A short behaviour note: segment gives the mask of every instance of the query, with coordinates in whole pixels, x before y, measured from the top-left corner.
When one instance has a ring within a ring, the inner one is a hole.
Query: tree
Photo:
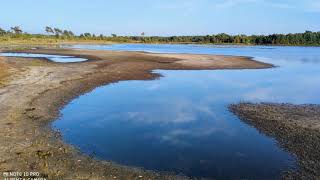
[[[60,36],[63,32],[62,30],[58,28],[54,28],[54,33],[55,31],[56,36]]]
[[[87,37],[91,37],[92,36],[91,33],[84,33],[84,36]]]
[[[52,34],[50,33],[54,34],[54,31],[51,27],[47,26],[46,25],[45,30],[48,34]]]
[[[0,35],[4,35],[7,34],[6,30],[5,30],[1,28],[0,29]]]
[[[69,32],[66,30],[64,30],[62,34],[64,35],[62,36],[69,36]]]
[[[69,29],[68,34],[69,32],[69,36],[74,37],[76,35],[71,31]]]
[[[11,30],[16,34],[21,34],[23,32],[19,26],[14,26],[16,27],[11,27]]]
[[[22,38],[26,39],[35,37],[36,38],[53,38],[48,35],[55,34],[57,38],[72,38],[74,37],[83,39],[100,40],[111,40],[121,42],[134,42],[157,43],[188,43],[192,42],[197,43],[237,43],[242,44],[265,45],[316,45],[320,46],[320,32],[305,31],[304,33],[277,34],[263,35],[231,35],[224,33],[214,35],[198,36],[173,36],[169,37],[153,36],[146,36],[145,38],[146,33],[142,31],[141,35],[133,36],[118,36],[115,34],[111,34],[111,37],[106,37],[102,34],[98,36],[94,34],[88,33],[80,34],[80,36],[75,35],[72,31],[68,30],[64,30],[57,28],[52,28],[48,26],[45,27],[45,31],[47,35],[31,34],[27,34],[26,32],[23,32],[19,26],[14,26],[7,31],[1,28],[0,29],[0,33],[1,39],[5,39],[2,36],[6,37],[7,36],[14,38]]]

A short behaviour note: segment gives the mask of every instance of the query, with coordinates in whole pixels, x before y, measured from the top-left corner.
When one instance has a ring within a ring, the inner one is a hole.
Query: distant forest
[[[46,34],[30,34],[22,30],[19,26],[15,26],[10,28],[10,30],[5,30],[0,27],[0,42],[8,42],[16,40],[22,40],[26,41],[31,40],[48,40],[58,42],[61,40],[68,41],[86,40],[103,41],[117,42],[138,43],[179,43],[218,44],[233,44],[256,45],[287,45],[316,46],[320,46],[320,32],[305,31],[304,33],[284,34],[258,35],[230,35],[223,33],[218,34],[214,35],[198,36],[172,36],[168,37],[156,36],[146,36],[144,32],[139,36],[117,36],[116,34],[112,34],[108,36],[101,34],[102,35],[97,35],[90,33],[83,33],[79,35],[74,34],[71,30],[63,30],[58,28],[46,27],[44,29]]]

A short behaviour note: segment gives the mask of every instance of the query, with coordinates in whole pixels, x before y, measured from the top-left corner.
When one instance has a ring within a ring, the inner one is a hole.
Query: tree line
[[[46,38],[78,40],[98,40],[118,42],[157,43],[190,43],[209,44],[207,43],[216,44],[235,44],[258,45],[313,45],[320,46],[320,32],[305,31],[304,33],[276,34],[266,35],[231,35],[224,33],[214,35],[198,36],[172,36],[168,37],[158,36],[145,36],[144,32],[139,36],[117,36],[116,34],[112,34],[108,36],[102,34],[98,35],[91,33],[84,33],[77,35],[69,30],[65,30],[58,28],[48,26],[44,28],[45,34],[30,34],[23,31],[20,26],[15,26],[7,30],[0,27],[0,37],[14,38],[19,39],[37,38],[46,39]]]

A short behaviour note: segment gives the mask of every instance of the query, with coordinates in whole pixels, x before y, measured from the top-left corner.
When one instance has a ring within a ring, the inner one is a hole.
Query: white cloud
[[[144,111],[146,110],[128,112],[126,118],[130,120],[138,121],[146,123],[184,123],[194,121],[198,118],[196,117],[197,113],[197,109],[196,106],[192,102],[185,99],[171,99],[170,102],[165,102],[168,100],[164,100],[166,101],[159,104],[167,104],[164,106],[160,106],[157,108],[152,110]],[[164,110],[167,113],[163,113]]]
[[[224,136],[235,136],[235,132],[231,129],[221,124],[222,125],[218,125],[215,127],[210,127],[206,126],[202,127],[194,127],[190,129],[174,129],[159,137],[161,141],[169,142],[169,143],[177,145],[182,145],[186,146],[187,145],[192,145],[185,141],[185,137],[189,137],[198,138],[207,137],[214,134],[220,134]]]
[[[161,88],[161,84],[157,82],[158,83],[154,83],[147,87],[146,88],[147,90],[152,91],[159,90]]]

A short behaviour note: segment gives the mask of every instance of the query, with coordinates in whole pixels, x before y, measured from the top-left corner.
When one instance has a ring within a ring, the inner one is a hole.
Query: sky
[[[44,26],[51,26],[71,30],[77,34],[85,32],[108,35],[112,33],[119,35],[139,35],[144,32],[148,35],[170,36],[173,35],[202,35],[222,33],[237,34],[263,34],[304,32],[305,30],[320,31],[320,0],[157,0],[58,0],[24,0],[14,1],[2,0],[0,14],[0,27],[7,29],[13,26],[19,26],[25,31],[31,33],[44,33]]]

